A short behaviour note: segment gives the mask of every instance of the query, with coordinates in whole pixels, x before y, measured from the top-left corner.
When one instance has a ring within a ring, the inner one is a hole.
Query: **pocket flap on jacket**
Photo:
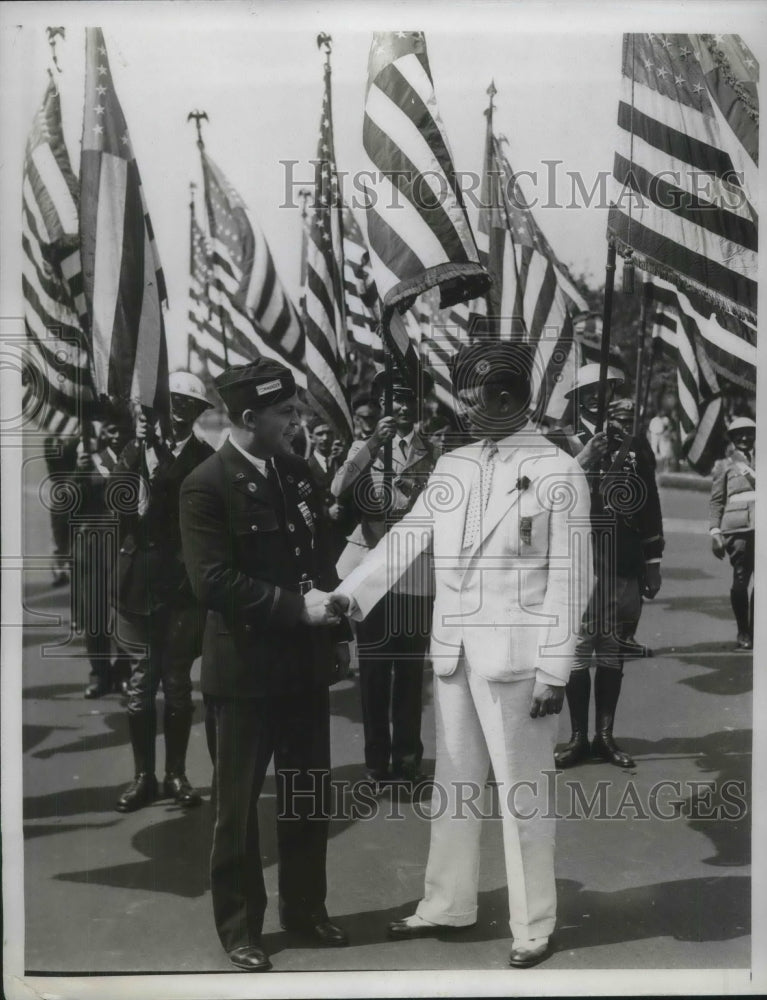
[[[279,530],[279,522],[276,513],[272,508],[253,510],[238,514],[235,524],[235,533],[240,534],[257,534],[261,532],[271,532]]]

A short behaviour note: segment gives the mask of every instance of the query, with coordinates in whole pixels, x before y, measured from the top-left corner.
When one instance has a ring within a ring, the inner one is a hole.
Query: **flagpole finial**
[[[204,143],[202,138],[201,125],[201,120],[209,121],[209,119],[206,112],[195,109],[188,114],[187,121],[194,120],[197,131],[197,144],[201,151],[204,147]]]
[[[491,119],[494,109],[494,98],[497,92],[493,79],[490,84],[486,91],[489,97],[489,104],[484,113],[487,118]]]
[[[60,74],[62,72],[57,60],[56,45],[58,37],[65,38],[65,28],[62,26],[57,26],[55,27],[46,27],[46,33],[49,45],[51,49],[53,62],[56,69]]]
[[[326,33],[319,33],[316,40],[318,48],[323,49],[328,56],[332,48],[332,36]]]
[[[306,219],[308,202],[311,195],[311,192],[309,188],[301,188],[298,193],[301,200],[301,215],[302,219]]]

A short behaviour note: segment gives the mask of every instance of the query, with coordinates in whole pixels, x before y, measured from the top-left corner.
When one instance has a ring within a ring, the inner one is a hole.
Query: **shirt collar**
[[[319,465],[323,472],[327,472],[328,468],[328,459],[317,451],[315,450],[313,454],[315,459]]]
[[[498,452],[498,458],[503,461],[508,461],[519,448],[531,444],[540,445],[541,437],[541,432],[537,424],[529,418],[527,423],[511,434],[495,442]]]
[[[267,474],[267,460],[253,455],[244,450],[234,439],[230,434],[229,440],[230,444],[250,463],[265,477]]]
[[[400,442],[404,441],[408,448],[410,447],[415,433],[415,427],[406,435],[401,435],[397,434],[395,437],[395,442],[398,448],[400,446]]]
[[[183,439],[176,442],[173,447],[172,450],[173,455],[177,457],[194,434],[190,433],[187,437]]]

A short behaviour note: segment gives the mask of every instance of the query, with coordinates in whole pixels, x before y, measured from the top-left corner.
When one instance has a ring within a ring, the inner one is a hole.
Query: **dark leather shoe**
[[[588,756],[589,744],[586,732],[572,732],[570,740],[562,750],[554,754],[555,767],[563,769],[573,766],[583,760]]]
[[[229,958],[232,964],[238,968],[250,972],[264,972],[271,969],[272,965],[267,955],[259,946],[247,945],[235,949],[228,953]]]
[[[619,640],[620,652],[624,659],[645,658],[652,658],[654,654],[653,650],[649,647],[639,643],[633,638],[623,640]]]
[[[131,812],[139,809],[153,801],[158,796],[158,788],[155,776],[144,772],[137,774],[134,780],[123,793],[118,800],[115,807],[119,812]]]
[[[419,921],[412,922],[412,917],[391,922],[388,926],[387,931],[389,938],[396,940],[414,939],[435,936],[445,933],[453,933],[476,926],[475,924],[458,926],[427,923]]]
[[[634,760],[626,753],[619,748],[614,741],[612,733],[604,731],[596,734],[591,746],[593,756],[597,758],[608,762],[616,766],[624,768],[631,768],[635,766]]]
[[[112,692],[112,686],[111,679],[107,678],[97,678],[86,687],[84,694],[84,698],[89,699],[94,699],[103,697]]]
[[[550,938],[543,938],[540,943],[535,947],[531,947],[527,944],[519,946],[513,946],[510,955],[509,962],[510,968],[529,968],[538,964],[548,957],[551,952]]]
[[[333,924],[328,918],[320,918],[316,920],[309,920],[297,922],[291,921],[282,922],[281,926],[286,931],[298,934],[302,937],[311,941],[314,945],[324,947],[342,947],[348,945],[349,941],[347,933],[341,928]]]
[[[177,775],[166,775],[163,784],[163,796],[172,798],[181,806],[187,808],[195,807],[201,805],[201,796],[199,792],[192,787],[185,774]]]

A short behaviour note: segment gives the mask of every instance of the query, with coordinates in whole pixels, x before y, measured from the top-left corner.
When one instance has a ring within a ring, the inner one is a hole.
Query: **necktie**
[[[469,497],[467,508],[462,548],[472,548],[478,536],[482,516],[486,510],[491,490],[495,463],[498,451],[496,444],[488,440],[483,446],[480,456],[480,466],[478,476],[473,480]]]

